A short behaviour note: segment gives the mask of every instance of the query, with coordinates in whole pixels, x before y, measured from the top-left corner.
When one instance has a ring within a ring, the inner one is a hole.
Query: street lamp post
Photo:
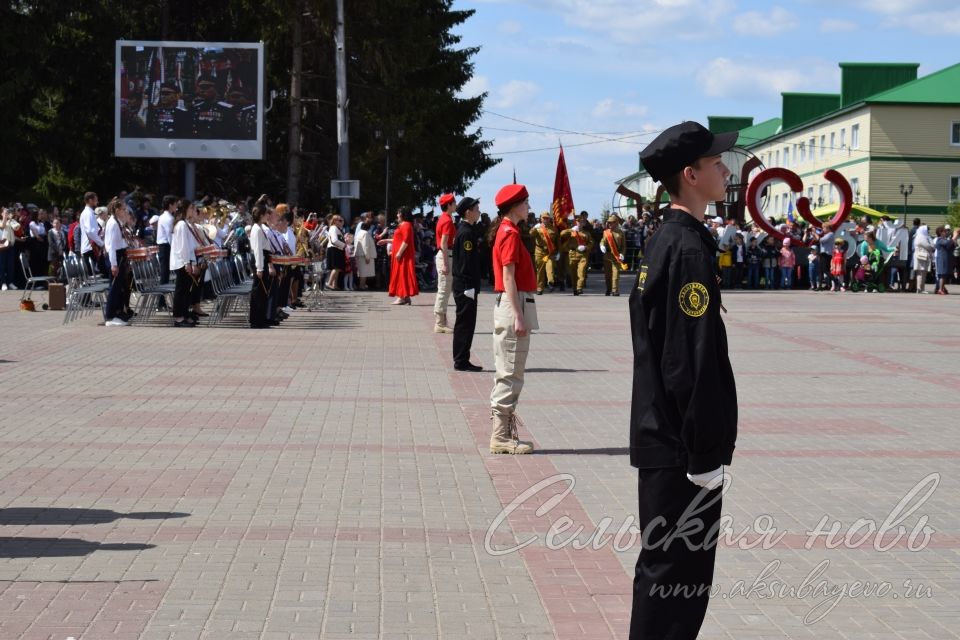
[[[375,132],[375,139],[384,138],[385,160],[385,197],[384,210],[389,219],[390,214],[389,207],[390,175],[390,163],[391,133],[377,129]],[[395,133],[396,137],[402,139],[404,135],[404,129],[398,129]]]
[[[901,184],[900,187],[900,192],[904,199],[904,207],[903,211],[904,215],[904,227],[907,228],[907,211],[908,197],[912,194],[914,189],[914,185],[912,184],[907,185]]]
[[[909,279],[911,267],[910,268],[909,253],[910,248],[908,245],[908,256],[903,257],[904,267],[899,273],[901,276],[901,290],[907,293],[910,289]],[[914,184],[905,185],[900,183],[900,192],[904,199],[903,220],[903,228],[908,230],[907,221],[908,198],[913,192],[914,188]]]

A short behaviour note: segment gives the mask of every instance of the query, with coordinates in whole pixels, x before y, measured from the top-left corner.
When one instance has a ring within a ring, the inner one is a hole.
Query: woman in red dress
[[[398,227],[392,239],[392,254],[393,262],[390,275],[389,290],[389,296],[398,298],[391,304],[398,305],[411,305],[411,296],[419,295],[419,290],[415,270],[415,253],[412,218],[412,210],[408,207],[401,207],[397,212]]]

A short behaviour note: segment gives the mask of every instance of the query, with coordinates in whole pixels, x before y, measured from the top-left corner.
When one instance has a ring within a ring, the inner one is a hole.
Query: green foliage
[[[947,208],[946,223],[950,224],[953,229],[957,229],[960,228],[960,201],[956,201],[949,204]]]
[[[182,187],[181,162],[113,157],[115,40],[192,40],[265,42],[267,92],[290,87],[290,24],[299,19],[304,25],[304,152],[301,204],[318,207],[329,197],[329,180],[336,177],[336,92],[334,72],[335,3],[321,0],[230,0],[218,3],[171,0],[155,3],[131,3],[118,0],[33,0],[10,1],[0,6],[0,56],[6,69],[0,76],[0,146],[0,202],[12,199],[48,201],[76,206],[83,191],[90,189],[106,194],[141,186],[145,192],[179,192]],[[460,192],[496,162],[486,155],[491,143],[467,131],[480,115],[483,98],[459,99],[456,92],[472,77],[474,49],[458,49],[453,28],[467,20],[473,12],[452,10],[451,0],[349,0],[346,9],[352,177],[361,181],[361,199],[356,209],[383,207],[385,151],[374,132],[405,130],[402,140],[394,137],[391,152],[391,203],[418,205],[449,189]],[[283,200],[287,169],[289,101],[279,97],[266,117],[264,161],[198,161],[197,190],[231,196],[268,192]]]

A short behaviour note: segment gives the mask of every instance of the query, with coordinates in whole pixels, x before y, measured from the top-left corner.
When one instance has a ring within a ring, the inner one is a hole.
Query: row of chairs
[[[63,267],[68,283],[68,292],[64,317],[64,325],[99,309],[102,314],[105,309],[107,296],[110,284],[109,280],[98,276],[93,264],[89,259],[81,258],[70,252],[64,258]]]
[[[235,255],[228,259],[217,260],[207,263],[211,282],[216,299],[208,321],[209,326],[222,322],[231,312],[247,314],[252,283],[252,267],[244,257]],[[68,293],[64,324],[99,310],[104,313],[110,281],[98,275],[91,260],[81,258],[71,253],[65,257],[63,269],[68,282]],[[173,305],[174,283],[161,283],[161,268],[158,256],[152,255],[149,259],[130,262],[137,302],[135,310],[140,321],[149,321],[155,314],[162,299],[170,309]],[[33,278],[37,282],[48,282],[53,279]]]

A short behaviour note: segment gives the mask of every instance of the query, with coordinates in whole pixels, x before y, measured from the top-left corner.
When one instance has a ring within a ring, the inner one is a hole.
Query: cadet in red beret
[[[457,203],[454,195],[449,193],[441,195],[439,202],[442,212],[436,224],[436,246],[435,265],[438,277],[434,309],[435,322],[433,331],[437,333],[453,333],[447,321],[447,309],[451,292],[450,262],[456,231],[453,221],[452,214],[456,209]]]
[[[512,184],[504,187],[496,194],[495,203],[499,210],[500,222],[496,229],[492,260],[496,297],[493,338],[495,369],[495,383],[491,395],[491,408],[493,424],[490,446],[491,453],[527,454],[533,452],[532,444],[519,441],[515,411],[524,380],[524,372],[530,341],[530,331],[539,329],[535,304],[536,277],[531,257],[521,240],[518,224],[527,217],[530,209],[527,190],[524,185]]]

